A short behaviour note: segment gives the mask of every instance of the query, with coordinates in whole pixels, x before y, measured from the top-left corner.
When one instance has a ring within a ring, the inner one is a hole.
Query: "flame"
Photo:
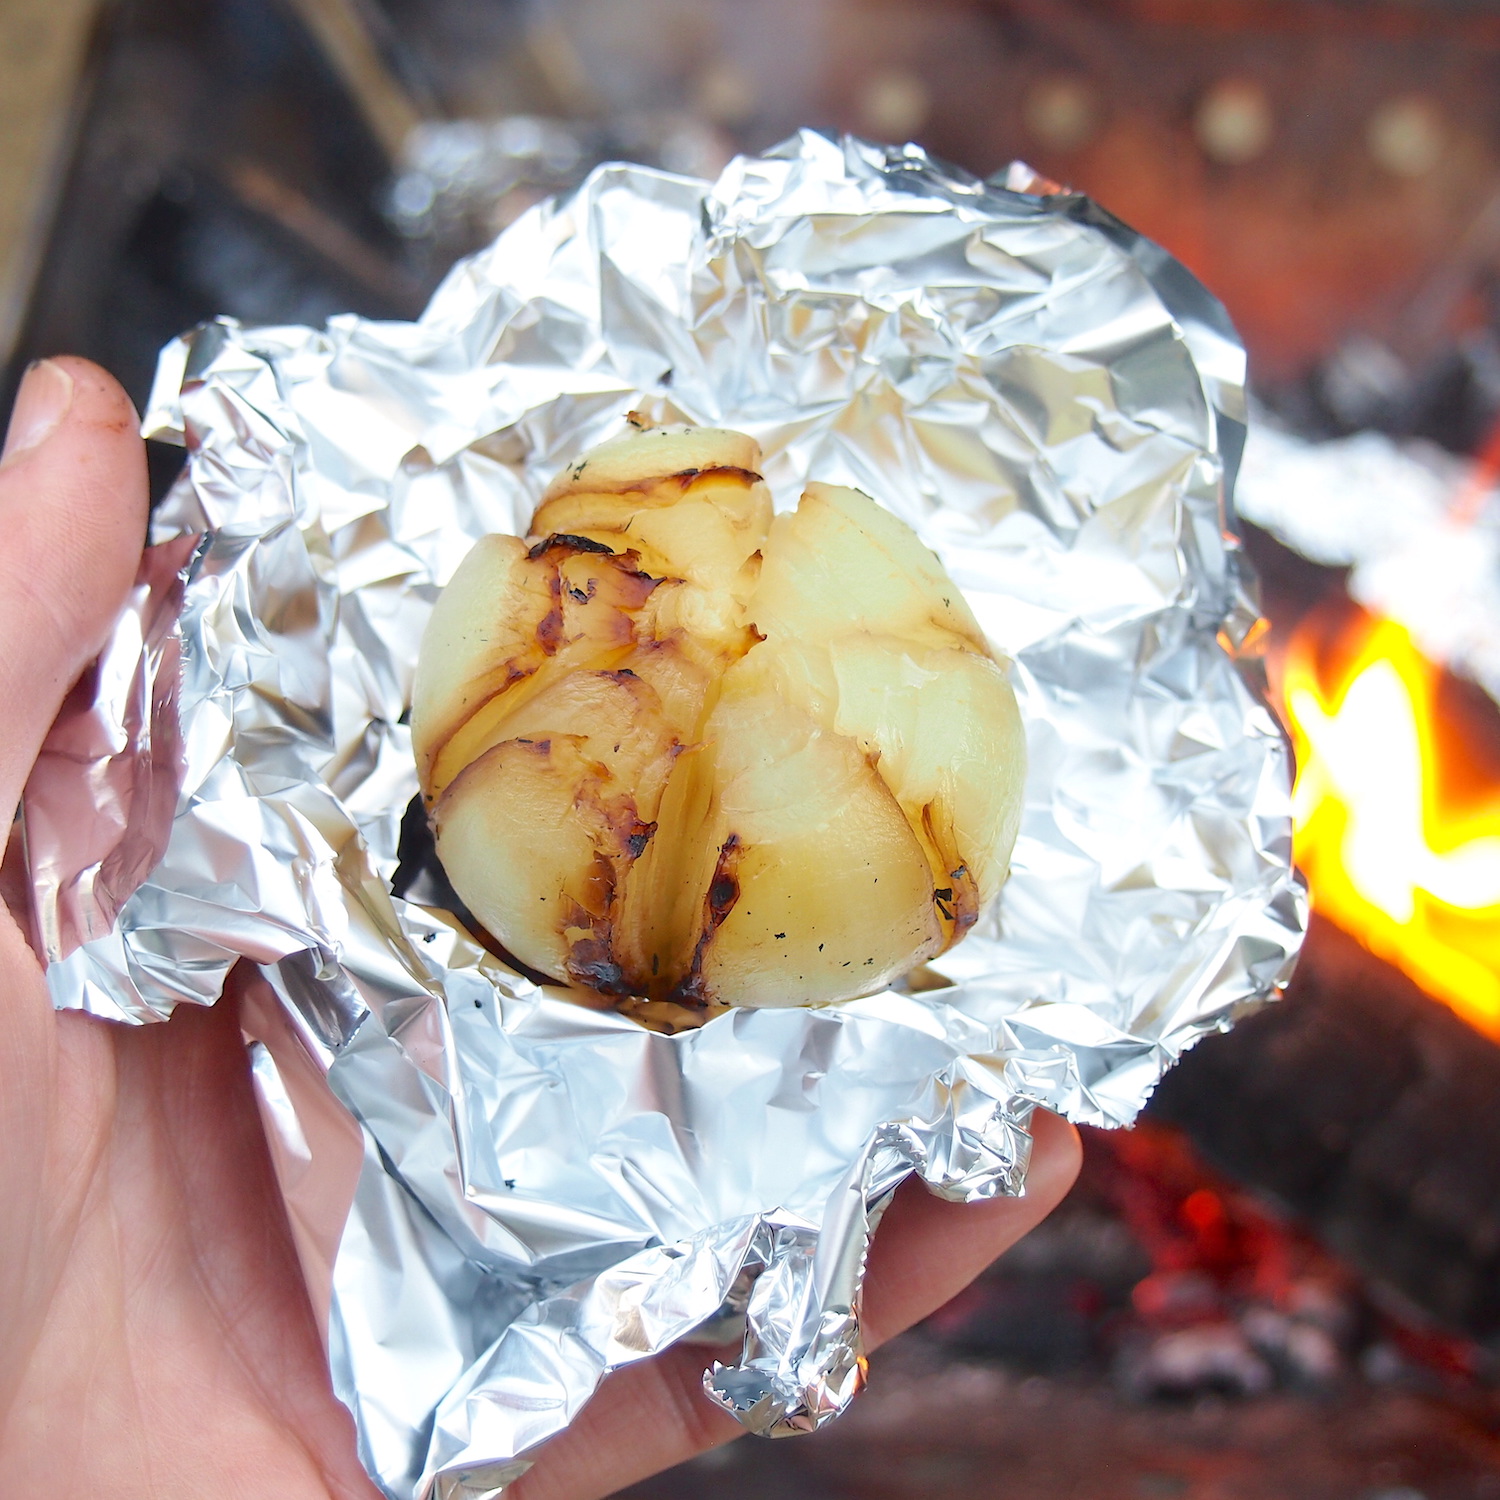
[[[1500,1041],[1500,789],[1459,800],[1453,790],[1466,761],[1456,734],[1446,733],[1436,710],[1440,672],[1418,650],[1405,630],[1393,622],[1364,617],[1338,644],[1342,669],[1320,668],[1317,625],[1299,626],[1286,655],[1283,691],[1299,765],[1293,798],[1295,852],[1317,909],[1484,1033]]]

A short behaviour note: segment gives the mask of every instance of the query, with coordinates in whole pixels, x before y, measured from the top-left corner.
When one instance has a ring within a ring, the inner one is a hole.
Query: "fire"
[[[1500,1041],[1500,791],[1492,786],[1477,796],[1456,794],[1467,761],[1461,744],[1436,713],[1440,672],[1418,650],[1403,627],[1362,615],[1359,625],[1337,645],[1342,665],[1330,669],[1315,626],[1299,626],[1286,657],[1283,690],[1299,766],[1293,797],[1296,860],[1308,879],[1314,906],[1480,1030]]]

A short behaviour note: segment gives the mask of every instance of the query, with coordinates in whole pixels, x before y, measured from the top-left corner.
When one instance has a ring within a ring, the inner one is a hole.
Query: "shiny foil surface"
[[[1271,995],[1290,973],[1305,916],[1290,857],[1288,754],[1255,684],[1254,622],[1228,498],[1242,439],[1242,351],[1222,310],[1175,261],[1094,206],[1019,169],[984,183],[940,167],[920,152],[802,134],[762,158],[735,160],[713,186],[630,165],[599,168],[570,201],[539,206],[449,276],[416,325],[336,319],[324,330],[208,324],[165,351],[146,430],[187,443],[189,468],[156,520],[160,539],[203,534],[187,566],[177,645],[152,660],[179,676],[176,814],[163,852],[102,933],[84,923],[48,971],[57,1004],[138,1022],[217,998],[238,962],[263,1113],[341,1395],[356,1414],[363,1460],[389,1496],[473,1500],[498,1493],[585,1403],[603,1374],[687,1337],[745,1336],[742,1357],[705,1375],[706,1394],[765,1435],[807,1431],[842,1409],[861,1386],[859,1287],[870,1234],[894,1187],[909,1174],[956,1201],[1022,1192],[1035,1104],[1099,1125],[1126,1124],[1181,1051]],[[418,642],[433,600],[475,538],[498,529],[522,534],[546,482],[632,411],[744,429],[760,442],[777,504],[794,506],[806,479],[855,485],[910,522],[939,555],[1012,667],[1031,749],[1025,813],[1008,886],[969,936],[909,986],[830,1007],[733,1011],[669,1038],[508,972],[443,911],[432,873],[402,864],[401,821],[417,789],[406,718]],[[28,799],[33,872],[83,869],[62,825]],[[132,702],[166,701],[144,666]]]

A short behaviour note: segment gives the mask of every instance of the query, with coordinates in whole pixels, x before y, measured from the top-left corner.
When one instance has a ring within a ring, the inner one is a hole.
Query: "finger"
[[[81,359],[63,358],[34,364],[22,382],[0,461],[0,702],[0,825],[6,827],[41,742],[68,688],[99,649],[133,581],[144,540],[148,492],[144,451],[135,411],[121,387],[101,369]]]
[[[898,1193],[873,1240],[865,1282],[863,1324],[866,1346],[873,1349],[945,1304],[1050,1213],[1073,1186],[1081,1164],[1081,1145],[1076,1128],[1059,1117],[1038,1109],[1032,1120],[1033,1150],[1022,1198],[1001,1197],[974,1204],[958,1204],[941,1200],[912,1182]]]
[[[596,1500],[709,1449],[745,1435],[745,1430],[734,1418],[708,1401],[703,1390],[703,1375],[716,1351],[678,1345],[651,1359],[609,1376],[572,1424],[546,1445],[536,1464],[507,1493],[508,1500]],[[733,1359],[736,1349],[717,1351],[721,1360]]]
[[[944,1304],[1051,1211],[1068,1191],[1079,1169],[1082,1154],[1076,1130],[1057,1117],[1038,1110],[1033,1123],[1034,1144],[1025,1196],[963,1206],[938,1200],[913,1181],[902,1188],[874,1238],[865,1285],[864,1326],[867,1348],[875,1347]],[[745,1433],[743,1427],[704,1398],[701,1377],[712,1355],[700,1347],[679,1346],[609,1377],[576,1420],[546,1446],[534,1468],[513,1487],[514,1500],[594,1500]]]

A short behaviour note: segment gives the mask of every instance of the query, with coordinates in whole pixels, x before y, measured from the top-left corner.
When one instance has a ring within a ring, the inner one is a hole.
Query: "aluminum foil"
[[[804,134],[705,183],[634,166],[601,167],[569,201],[535,209],[449,276],[415,325],[335,318],[325,330],[207,325],[165,351],[146,430],[187,444],[190,465],[156,521],[159,537],[204,533],[187,572],[181,636],[179,799],[165,851],[105,932],[54,958],[48,974],[57,1004],[138,1022],[216,998],[239,963],[260,1098],[341,1395],[355,1413],[364,1462],[390,1497],[496,1495],[585,1402],[605,1372],[737,1318],[745,1330],[741,1360],[707,1372],[706,1393],[762,1434],[809,1430],[845,1406],[861,1383],[859,1286],[869,1235],[896,1184],[911,1174],[956,1201],[1022,1192],[1034,1106],[1105,1126],[1127,1123],[1180,1052],[1270,995],[1290,972],[1305,916],[1290,858],[1288,755],[1255,683],[1254,625],[1228,497],[1242,438],[1242,352],[1222,310],[1177,263],[1091,204],[1017,168],[983,183],[901,150]],[[1002,900],[921,985],[824,1008],[735,1011],[669,1039],[507,972],[434,903],[435,886],[402,855],[401,820],[417,788],[405,720],[416,648],[431,603],[475,537],[521,531],[549,478],[633,410],[744,429],[760,440],[778,504],[793,505],[806,478],[856,485],[911,522],[944,562],[1013,668],[1031,747],[1024,822]]]

